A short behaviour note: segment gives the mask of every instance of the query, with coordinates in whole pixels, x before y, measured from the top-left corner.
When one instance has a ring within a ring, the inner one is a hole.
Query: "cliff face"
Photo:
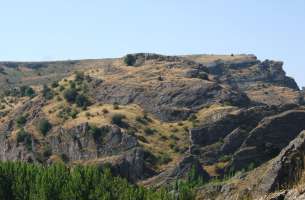
[[[194,173],[206,182],[216,177],[222,178],[237,174],[229,180],[240,182],[245,180],[241,177],[246,176],[251,179],[254,168],[259,171],[284,154],[285,147],[296,138],[300,138],[299,134],[304,128],[305,115],[304,102],[304,91],[300,91],[294,80],[284,74],[282,62],[266,60],[262,62],[252,55],[216,55],[168,56],[141,53],[132,55],[128,66],[123,62],[125,58],[115,59],[35,63],[0,63],[0,82],[3,83],[0,107],[0,160],[18,160],[50,164],[54,162],[65,162],[71,164],[93,164],[110,166],[115,174],[125,177],[132,182],[155,187],[172,184],[174,179],[188,179],[188,173]],[[208,184],[198,190],[198,197],[230,199],[236,194],[251,195],[248,191],[226,182],[217,188]],[[277,179],[287,172],[287,167],[283,167],[279,170],[270,174],[270,180]],[[284,184],[287,178],[277,181]],[[295,160],[296,156],[290,156],[289,160]],[[252,187],[254,191],[260,187]]]

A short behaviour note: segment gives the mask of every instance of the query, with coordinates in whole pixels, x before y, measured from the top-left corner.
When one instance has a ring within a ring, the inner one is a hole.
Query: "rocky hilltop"
[[[1,100],[0,105],[0,160],[18,160],[27,162],[42,163],[48,165],[58,162],[74,165],[79,164],[109,166],[114,174],[125,178],[130,182],[149,187],[157,188],[174,184],[178,180],[193,181],[197,199],[245,199],[266,198],[272,195],[281,195],[288,200],[296,197],[295,186],[302,185],[304,164],[305,123],[304,90],[300,90],[293,78],[286,76],[283,67],[283,62],[270,60],[260,61],[253,55],[207,55],[167,56],[155,54],[139,53],[116,59],[109,59],[31,63],[5,62],[0,63]]]

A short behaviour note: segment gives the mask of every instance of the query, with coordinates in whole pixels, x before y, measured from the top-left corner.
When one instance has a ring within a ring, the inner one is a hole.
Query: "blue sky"
[[[259,59],[272,59],[285,61],[284,67],[288,75],[294,77],[300,86],[305,86],[305,0],[229,0],[113,0],[109,1],[103,0],[30,0],[25,1],[17,0],[0,0],[0,60],[25,60],[29,61],[94,58],[116,57],[135,52],[152,52],[164,54],[230,54],[247,53],[256,54]]]

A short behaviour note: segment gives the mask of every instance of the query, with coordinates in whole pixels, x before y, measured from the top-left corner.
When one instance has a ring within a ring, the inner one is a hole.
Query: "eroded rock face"
[[[109,166],[109,164],[111,169],[113,173],[113,174],[118,175],[125,178],[131,182],[135,183],[141,180],[146,179],[155,175],[156,175],[156,172],[150,167],[150,163],[147,160],[147,153],[143,149],[138,147],[124,153],[118,156],[108,159],[99,162],[99,165],[104,166]]]
[[[257,85],[264,82],[286,87],[291,88],[295,90],[299,89],[295,81],[291,78],[287,77],[283,69],[283,62],[274,61],[266,60],[262,62],[258,60],[248,60],[244,61],[235,61],[231,62],[225,61],[218,61],[213,65],[209,66],[209,71],[213,74],[217,75],[222,82],[225,82],[231,85],[235,85],[244,90],[245,90],[251,86]]]
[[[173,183],[177,180],[182,179],[187,179],[192,172],[195,177],[193,178],[200,178],[204,181],[208,181],[210,178],[209,174],[203,169],[199,161],[193,156],[186,156],[175,166],[171,167],[165,171],[150,179],[146,180],[143,184],[149,186],[157,187],[167,185]]]
[[[303,123],[305,120],[305,110],[290,110],[274,116],[268,117],[264,119],[260,122],[256,128],[251,131],[239,150],[234,154],[232,162],[230,166],[231,167],[236,170],[239,170],[247,167],[250,163],[254,163],[258,165],[274,157],[292,140],[305,128],[305,124]]]
[[[258,190],[265,192],[271,192],[285,188],[292,185],[299,180],[304,169],[305,144],[305,131],[302,131],[295,139],[291,141],[287,147],[285,147],[275,159],[273,159],[261,180]]]
[[[249,56],[242,59],[232,59],[231,61],[223,60],[218,60],[208,63],[204,63],[207,67],[208,65],[209,73],[215,76],[215,79],[222,83],[230,85],[233,88],[238,88],[242,91],[247,94],[251,101],[258,104],[277,105],[292,103],[300,103],[300,95],[298,86],[294,80],[286,75],[283,69],[283,62],[266,60],[262,62],[254,56]],[[200,59],[194,59],[200,63]]]
[[[219,200],[250,199],[264,200],[279,199],[289,200],[296,199],[303,199],[304,195],[304,184],[300,181],[302,177],[304,170],[305,146],[305,131],[302,131],[285,147],[282,150],[277,156],[260,166],[248,172],[240,172],[233,176],[230,181],[226,181],[215,185],[207,185],[198,189],[200,199],[215,199]]]
[[[274,115],[281,112],[295,107],[295,105],[287,105],[282,107],[270,106],[262,106],[254,107],[247,109],[242,109],[238,111],[235,111],[223,117],[218,120],[211,123],[207,123],[200,127],[196,128],[190,130],[190,134],[191,144],[190,150],[193,155],[197,155],[202,163],[211,164],[216,162],[218,158],[222,155],[230,155],[237,151],[245,141],[249,134],[258,124],[264,117]]]
[[[72,161],[79,160],[86,160],[96,158],[103,156],[110,156],[130,150],[138,145],[136,138],[121,132],[119,128],[115,126],[106,127],[100,138],[95,138],[89,131],[89,124],[85,123],[69,130],[60,129],[58,130],[54,130],[55,132],[59,131],[57,135],[50,135],[49,139],[48,139],[53,152],[53,153],[64,154]]]
[[[21,143],[17,143],[14,141],[7,139],[2,136],[1,135],[0,146],[1,146],[0,151],[0,160],[3,161],[16,161],[35,162],[36,160],[36,158],[33,152],[26,147],[27,146]],[[33,140],[32,141],[31,149],[35,148],[35,144]]]
[[[160,81],[150,85],[151,86],[141,85],[141,83],[134,84],[123,82],[119,82],[114,84],[105,82],[96,92],[98,101],[109,103],[113,103],[117,102],[123,105],[133,103],[137,104],[144,108],[147,112],[151,112],[163,121],[173,121],[185,119],[193,112],[193,110],[199,109],[206,105],[212,104],[218,102],[230,102],[234,105],[248,104],[248,100],[247,96],[237,91],[235,91],[212,82],[199,79],[192,79],[189,81],[184,80],[172,82]]]
[[[11,133],[14,127],[15,126],[16,126],[15,120],[17,117],[22,115],[26,113],[28,114],[27,118],[27,122],[35,121],[36,120],[41,117],[43,117],[43,113],[41,111],[42,106],[43,108],[44,103],[43,99],[37,98],[35,99],[26,101],[19,107],[18,107],[12,112],[7,116],[7,120],[0,124],[0,134],[3,134],[7,136]]]

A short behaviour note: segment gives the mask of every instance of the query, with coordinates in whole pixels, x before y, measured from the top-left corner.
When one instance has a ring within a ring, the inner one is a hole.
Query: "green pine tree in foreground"
[[[171,192],[169,188],[163,188],[156,190],[140,187],[130,184],[124,179],[118,177],[112,176],[110,170],[106,169],[100,169],[94,166],[78,166],[70,168],[62,164],[56,164],[49,166],[45,166],[37,164],[33,164],[18,162],[0,162],[0,199],[7,200],[140,200],[144,199],[153,200],[173,200],[171,199],[185,200],[194,199],[194,195],[191,188],[187,183],[182,183],[176,187],[175,192]]]

